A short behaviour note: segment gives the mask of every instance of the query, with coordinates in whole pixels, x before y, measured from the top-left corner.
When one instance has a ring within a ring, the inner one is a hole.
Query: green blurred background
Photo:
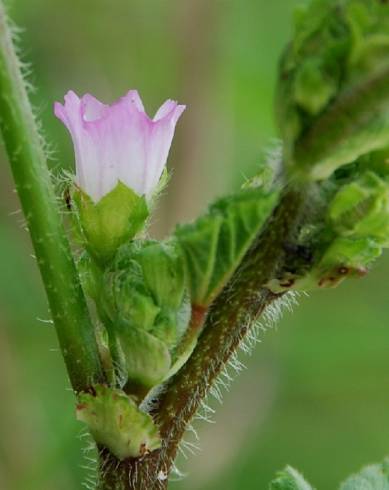
[[[189,106],[178,126],[170,163],[174,175],[154,222],[153,234],[163,237],[177,222],[193,218],[212,198],[237,187],[254,172],[263,151],[276,135],[272,109],[277,60],[291,33],[292,13],[299,0],[80,0],[14,0],[9,9],[14,21],[25,30],[20,36],[23,58],[32,64],[33,100],[49,142],[52,168],[71,167],[73,158],[70,141],[64,129],[52,114],[52,104],[71,88],[80,94],[90,92],[105,101],[112,101],[130,88],[138,88],[151,114],[169,96]],[[189,476],[171,487],[180,490],[237,490],[266,489],[273,473],[288,463],[298,467],[319,490],[334,489],[340,480],[363,464],[380,459],[389,451],[388,279],[389,257],[381,259],[366,279],[345,284],[336,290],[312,294],[310,298],[303,297],[293,313],[286,313],[275,329],[269,330],[251,357],[243,359],[248,368],[234,382],[221,407],[210,401],[217,409],[213,424],[196,423],[202,450],[187,460],[181,456],[177,467]],[[81,425],[74,420],[74,404],[51,323],[39,321],[49,319],[45,297],[12,183],[2,148],[0,156],[0,490],[78,490],[88,474],[82,454]]]

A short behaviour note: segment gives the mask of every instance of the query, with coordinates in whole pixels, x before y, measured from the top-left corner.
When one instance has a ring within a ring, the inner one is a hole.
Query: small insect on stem
[[[69,187],[66,187],[65,191],[64,189],[64,199],[66,206],[66,207],[70,212],[72,209],[71,195],[70,192]]]

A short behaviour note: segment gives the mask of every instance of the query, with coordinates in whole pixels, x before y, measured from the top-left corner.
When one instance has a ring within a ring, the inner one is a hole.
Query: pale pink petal
[[[155,115],[153,119],[153,121],[157,121],[161,119],[167,115],[174,109],[176,108],[177,104],[178,103],[174,101],[169,99],[159,108]]]
[[[185,108],[172,100],[165,101],[152,121],[146,114],[138,92],[132,90],[108,107],[89,94],[84,95],[81,99],[71,90],[65,97],[65,105],[55,103],[54,113],[65,125],[71,134],[75,148],[76,166],[76,182],[96,203],[121,181],[140,195],[145,195],[149,198],[157,185],[166,162],[174,133],[176,122]]]
[[[153,191],[158,184],[160,178],[167,161],[168,154],[170,149],[174,134],[177,121],[185,109],[185,106],[174,103],[174,106],[169,104],[171,110],[163,116],[154,122],[149,145],[148,161],[145,188],[145,192],[146,196],[151,197]],[[163,115],[164,111],[160,110]],[[166,103],[162,107],[167,105]]]
[[[137,107],[129,105],[123,98],[115,104],[111,106],[109,116],[98,124],[99,137],[108,142],[105,149],[106,153],[104,157],[105,161],[114,160],[116,169],[117,178],[140,195],[144,195],[145,170],[147,162],[145,145],[148,138],[149,125],[147,117],[144,113],[139,112]]]
[[[65,124],[71,135],[75,149],[76,171],[76,181],[79,186],[85,190],[89,179],[86,174],[85,169],[82,163],[84,152],[83,148],[84,144],[83,129],[83,124],[81,112],[81,101],[77,95],[72,91],[70,91],[64,96],[65,104],[63,105],[57,102],[55,103],[54,108],[55,115]]]
[[[81,102],[77,95],[72,91],[68,91],[64,98],[65,104],[63,105],[55,101],[54,107],[54,111],[56,116],[63,122],[70,132],[75,131],[75,133],[81,124],[80,109]]]
[[[143,113],[146,114],[143,103],[141,99],[137,90],[130,90],[123,99],[124,99],[128,102],[131,106],[134,105],[138,111]],[[121,100],[123,100],[122,99],[118,99]]]
[[[94,121],[102,118],[109,106],[102,103],[96,98],[89,94],[85,94],[81,100],[81,107],[83,119],[85,121]]]

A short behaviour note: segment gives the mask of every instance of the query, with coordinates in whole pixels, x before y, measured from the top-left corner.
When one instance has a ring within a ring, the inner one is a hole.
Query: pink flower
[[[119,180],[139,195],[145,195],[147,200],[151,197],[158,183],[166,163],[176,124],[185,107],[172,100],[167,100],[160,108],[152,120],[146,113],[138,92],[133,89],[110,106],[102,103],[88,93],[80,99],[72,90],[65,95],[65,105],[55,102],[54,113],[65,125],[71,134],[75,150],[76,170],[76,183],[96,203],[105,195],[115,188]]]

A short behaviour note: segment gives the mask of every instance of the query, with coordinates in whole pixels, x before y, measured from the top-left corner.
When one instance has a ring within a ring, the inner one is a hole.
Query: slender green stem
[[[94,332],[64,229],[61,216],[51,182],[41,141],[28,98],[20,67],[20,63],[15,52],[3,4],[0,0],[0,126],[10,161],[17,189],[26,219],[47,294],[57,333],[72,385],[75,391],[87,390],[91,384],[104,381],[104,377]]]

